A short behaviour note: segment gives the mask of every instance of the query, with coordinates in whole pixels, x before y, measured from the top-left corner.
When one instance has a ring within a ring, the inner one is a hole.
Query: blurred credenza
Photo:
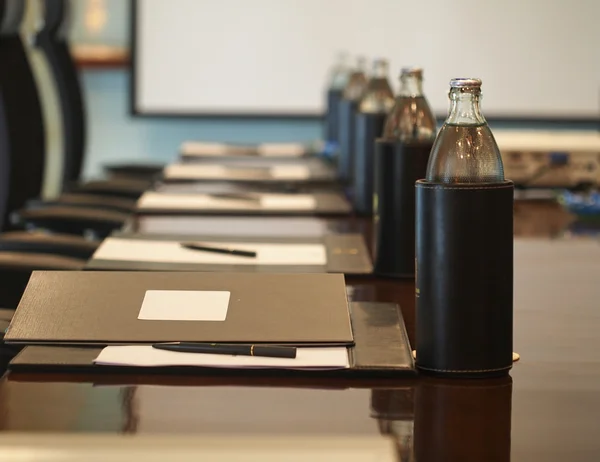
[[[550,131],[542,130],[495,130],[494,135],[502,154],[506,178],[513,180],[517,185],[529,187],[551,187],[570,188],[600,185],[600,132],[589,130],[585,131],[557,130]]]
[[[117,47],[101,45],[76,45],[71,48],[71,52],[75,59],[77,64],[80,69],[104,69],[125,68],[129,63],[129,54],[128,50],[122,47]]]

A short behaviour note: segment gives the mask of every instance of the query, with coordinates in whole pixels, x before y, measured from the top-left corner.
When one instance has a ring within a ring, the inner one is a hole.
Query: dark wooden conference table
[[[515,203],[515,349],[521,356],[508,378],[492,380],[443,380],[430,378],[361,380],[238,376],[79,375],[38,373],[7,373],[0,382],[0,428],[4,431],[66,433],[100,432],[138,434],[164,433],[191,434],[257,434],[390,435],[396,440],[398,460],[423,462],[456,461],[571,462],[600,460],[600,240],[593,234],[585,234],[569,215],[553,203]],[[414,281],[359,277],[346,280],[351,300],[396,302],[400,305],[414,345]],[[347,219],[348,229],[362,229],[368,238],[370,229],[366,221]]]

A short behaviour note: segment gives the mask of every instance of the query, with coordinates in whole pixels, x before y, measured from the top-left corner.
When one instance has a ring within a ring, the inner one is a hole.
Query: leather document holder
[[[370,274],[373,268],[372,261],[363,236],[359,234],[330,234],[320,237],[309,238],[279,237],[238,237],[203,235],[179,235],[159,234],[153,235],[119,232],[112,235],[105,241],[104,245],[109,245],[115,242],[108,239],[146,241],[151,246],[155,241],[179,243],[186,242],[216,242],[226,247],[228,243],[285,244],[320,244],[325,247],[326,261],[325,265],[317,264],[296,264],[292,262],[278,265],[263,264],[251,265],[177,262],[173,261],[153,261],[146,258],[142,260],[136,260],[134,255],[127,257],[123,253],[118,259],[104,258],[100,252],[88,260],[85,270],[156,271],[249,272],[274,273],[342,273],[348,275],[359,275]],[[143,253],[149,255],[157,255],[149,246]]]
[[[190,367],[161,367],[140,369],[135,367],[95,365],[93,362],[103,348],[97,347],[40,346],[27,346],[9,363],[9,370],[16,372],[55,372],[93,374],[138,374],[142,373],[170,375],[222,375],[226,376],[243,374],[246,376],[275,374],[279,376],[315,376],[352,377],[391,376],[395,377],[414,376],[415,371],[411,348],[400,309],[397,305],[390,303],[362,302],[352,302],[350,306],[350,314],[355,343],[349,350],[350,369],[336,371],[268,370],[244,370]]]
[[[33,273],[3,341],[8,344],[83,345],[146,344],[164,342],[219,342],[304,344],[353,344],[344,276],[340,274],[205,273],[171,272],[88,272],[38,271]]]

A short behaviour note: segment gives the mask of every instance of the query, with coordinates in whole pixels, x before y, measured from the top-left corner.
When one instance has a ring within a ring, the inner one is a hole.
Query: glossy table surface
[[[348,380],[264,377],[169,377],[153,375],[91,377],[50,374],[6,374],[0,385],[0,428],[5,431],[48,432],[174,433],[215,434],[391,435],[396,439],[398,460],[423,462],[454,461],[600,461],[600,240],[592,233],[583,235],[570,216],[552,203],[516,203],[515,208],[515,349],[522,357],[514,366],[510,379],[462,381],[421,378],[409,380]],[[414,333],[414,281],[362,277],[347,279],[349,298],[400,303],[412,341]],[[348,228],[365,230],[368,239],[369,224],[348,220]]]

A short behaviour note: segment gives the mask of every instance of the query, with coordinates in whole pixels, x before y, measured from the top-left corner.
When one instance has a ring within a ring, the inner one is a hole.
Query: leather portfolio
[[[35,271],[32,275],[4,338],[6,344],[131,344],[169,342],[223,342],[305,344],[353,344],[344,276],[339,274],[302,274],[163,272],[91,272]]]
[[[267,216],[304,215],[348,215],[351,211],[351,206],[343,194],[337,191],[292,194],[288,193],[258,192],[211,193],[146,191],[138,200],[135,209],[136,215],[263,215]]]
[[[415,372],[411,348],[400,309],[397,305],[390,303],[362,302],[354,302],[349,305],[354,342],[348,349],[350,369],[327,371],[311,371],[277,370],[277,375],[376,376],[413,376]],[[94,365],[94,360],[100,353],[102,347],[36,346],[27,346],[10,362],[9,369],[15,372],[52,372],[105,374],[111,373],[140,374],[140,368],[119,366]],[[241,372],[228,369],[185,367],[144,368],[144,373],[232,375]],[[242,371],[245,376],[270,374],[268,370],[250,370],[246,369]]]
[[[251,236],[245,237],[205,235],[143,234],[118,232],[105,239],[87,263],[86,270],[161,271],[251,272],[322,273],[341,273],[349,275],[371,274],[372,270],[372,262],[362,234],[330,234],[319,237],[298,238],[294,237],[269,237]],[[184,243],[200,243],[219,248],[230,248],[257,251],[256,259],[197,251],[183,247]]]

